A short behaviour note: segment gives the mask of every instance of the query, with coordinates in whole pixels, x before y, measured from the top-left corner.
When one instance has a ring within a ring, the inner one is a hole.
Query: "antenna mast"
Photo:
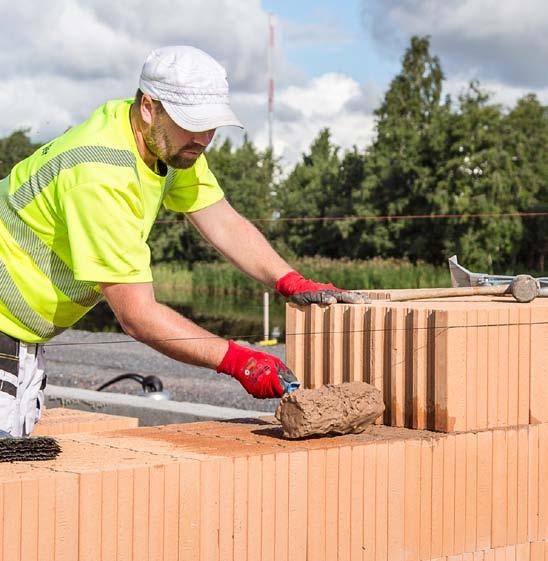
[[[271,12],[269,15],[269,32],[268,53],[267,62],[268,84],[268,145],[270,150],[273,151],[273,117],[274,95],[273,61],[274,55],[274,16]]]

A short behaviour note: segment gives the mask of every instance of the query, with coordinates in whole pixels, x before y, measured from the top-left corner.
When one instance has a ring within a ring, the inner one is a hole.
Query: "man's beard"
[[[181,148],[178,152],[165,154],[160,159],[169,166],[178,169],[186,169],[192,167],[203,151],[203,147],[190,144]],[[197,153],[196,156],[190,157],[182,155],[185,150],[189,150]]]
[[[145,140],[145,144],[150,152],[167,165],[176,169],[186,169],[192,167],[204,150],[203,146],[192,143],[185,145],[177,150],[173,146],[160,127],[154,126],[151,128],[150,135]],[[183,156],[183,152],[186,150],[196,152],[196,156],[192,157]]]

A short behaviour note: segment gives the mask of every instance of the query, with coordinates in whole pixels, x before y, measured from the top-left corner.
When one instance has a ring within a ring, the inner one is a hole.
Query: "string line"
[[[359,215],[312,217],[290,217],[268,218],[248,218],[248,220],[255,223],[274,222],[278,223],[283,222],[304,222],[327,221],[360,221],[364,220],[379,221],[402,220],[439,219],[464,218],[501,218],[522,217],[526,218],[535,217],[543,217],[548,216],[548,211],[544,212],[520,212],[492,213],[463,213],[431,214],[388,215]],[[154,223],[159,224],[187,224],[187,219],[159,219]]]
[[[284,337],[299,336],[305,336],[335,334],[367,333],[404,331],[433,330],[445,331],[450,329],[469,328],[503,327],[543,325],[548,325],[548,321],[538,321],[540,322],[514,323],[496,323],[457,325],[430,326],[420,327],[416,326],[410,327],[396,327],[368,329],[333,331],[306,331],[302,332],[286,333]],[[94,345],[140,343],[134,339],[127,340],[105,341],[81,341],[53,343],[44,343],[43,345],[49,347],[60,346]],[[149,342],[192,341],[206,340],[220,337],[216,335],[210,335],[202,337],[181,337],[154,339],[150,339]],[[237,335],[234,334],[225,336],[226,338],[235,339],[256,339],[258,335]]]

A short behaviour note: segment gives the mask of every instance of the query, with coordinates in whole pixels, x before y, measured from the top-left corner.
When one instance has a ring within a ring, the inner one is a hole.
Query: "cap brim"
[[[182,128],[191,132],[200,132],[213,129],[224,126],[235,126],[240,128],[244,128],[242,124],[228,104],[181,105],[164,101],[161,102],[163,106],[170,117],[176,124]]]

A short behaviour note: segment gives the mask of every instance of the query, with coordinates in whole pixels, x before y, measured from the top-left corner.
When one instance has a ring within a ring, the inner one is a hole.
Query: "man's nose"
[[[211,141],[215,133],[215,129],[204,131],[194,133],[193,138],[194,142],[206,148]]]

